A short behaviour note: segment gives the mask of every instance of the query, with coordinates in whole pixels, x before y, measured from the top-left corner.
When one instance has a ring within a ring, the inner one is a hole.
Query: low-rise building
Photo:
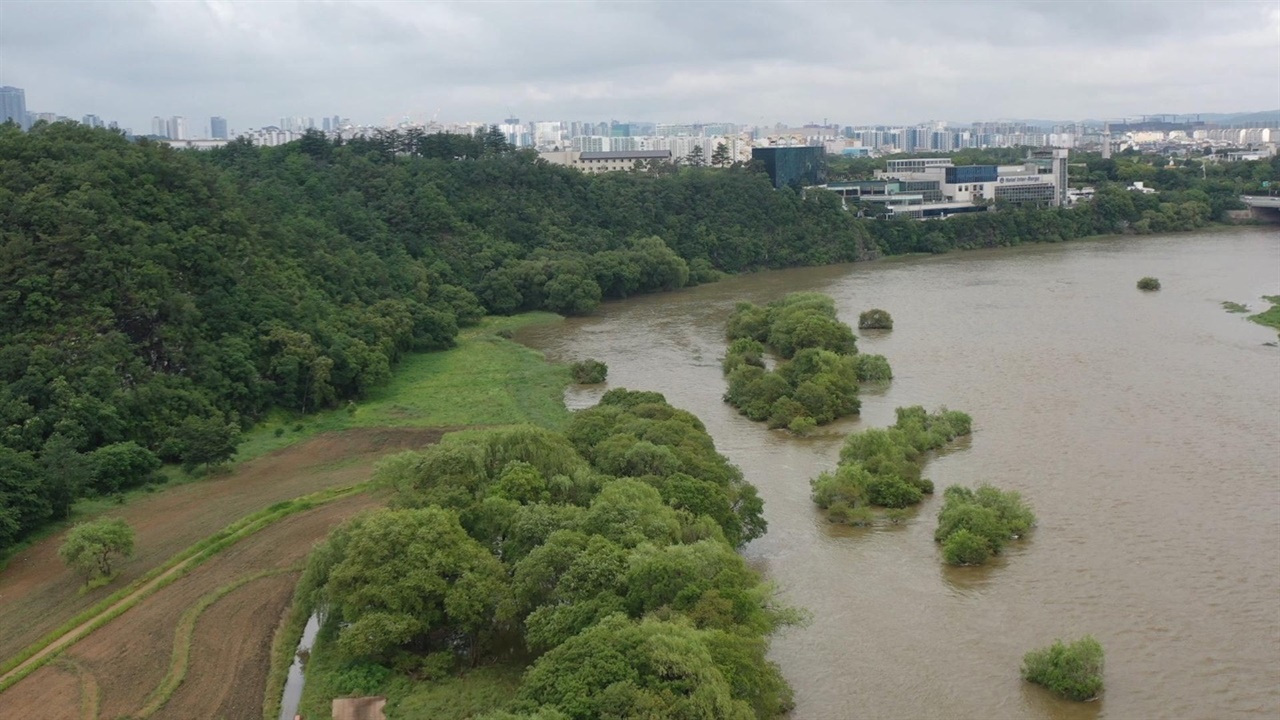
[[[569,150],[539,153],[539,157],[551,163],[573,167],[588,173],[634,170],[642,162],[652,162],[671,163],[673,153],[669,150],[638,150],[595,152]]]
[[[887,170],[876,172],[876,179],[935,184],[939,198],[934,202],[967,203],[980,206],[995,202],[1049,206],[1061,206],[1067,204],[1067,150],[1063,149],[1033,150],[1022,165],[981,165],[955,166],[949,158],[918,158],[887,161]],[[913,190],[922,189],[927,186],[917,185]]]

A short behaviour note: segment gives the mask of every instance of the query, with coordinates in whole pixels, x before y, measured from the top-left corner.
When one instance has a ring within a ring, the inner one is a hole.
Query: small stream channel
[[[284,720],[294,720],[297,714],[305,680],[302,653],[311,649],[321,624],[321,620],[318,614],[313,613],[306,624],[295,653],[283,691],[279,719]]]

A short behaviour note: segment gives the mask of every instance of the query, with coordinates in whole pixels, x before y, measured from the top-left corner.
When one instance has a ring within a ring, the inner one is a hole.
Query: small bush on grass
[[[608,369],[606,364],[593,358],[573,363],[570,368],[575,382],[582,384],[596,384],[605,382]]]
[[[1137,283],[1137,289],[1145,291],[1155,291],[1161,289],[1160,281],[1156,278],[1147,276],[1140,279]]]
[[[858,325],[859,329],[893,329],[893,321],[890,315],[887,311],[878,308],[866,311],[860,314]]]
[[[1104,653],[1100,643],[1093,637],[1088,635],[1068,645],[1057,639],[1051,646],[1030,652],[1023,657],[1022,677],[1031,682],[1042,685],[1061,696],[1075,701],[1086,701],[1096,698],[1103,688]]]
[[[354,661],[333,675],[331,682],[334,690],[338,696],[361,696],[373,694],[380,689],[392,672],[389,668],[368,661]]]

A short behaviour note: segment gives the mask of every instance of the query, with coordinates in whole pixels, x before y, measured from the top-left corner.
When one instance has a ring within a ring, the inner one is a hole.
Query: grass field
[[[292,444],[320,432],[369,427],[428,427],[443,428],[531,423],[554,428],[566,423],[569,415],[563,404],[563,392],[570,379],[567,367],[547,364],[540,353],[495,334],[527,325],[560,321],[560,316],[548,313],[530,313],[516,316],[486,318],[479,326],[466,329],[459,335],[457,347],[443,352],[419,353],[406,356],[396,368],[392,379],[355,404],[354,414],[343,408],[302,416],[279,412],[267,418],[246,435],[235,460],[249,459]]]
[[[385,712],[389,720],[414,720],[422,717],[437,720],[465,720],[506,706],[514,697],[525,669],[523,662],[479,667],[460,675],[436,681],[414,681],[402,675],[392,675],[373,693],[387,697]],[[299,712],[305,717],[327,717],[331,699],[343,695],[337,679],[343,674],[338,655],[332,646],[333,639],[322,632],[313,648],[306,670],[306,682]]]

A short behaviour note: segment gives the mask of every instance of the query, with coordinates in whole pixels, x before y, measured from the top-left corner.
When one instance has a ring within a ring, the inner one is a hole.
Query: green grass
[[[514,698],[525,668],[522,662],[476,668],[438,681],[416,681],[403,675],[391,674],[375,693],[387,697],[386,715],[389,720],[428,718],[435,720],[464,720],[507,706]],[[342,672],[345,661],[337,646],[333,627],[322,627],[313,646],[306,668],[303,695],[298,711],[305,717],[328,717],[332,699],[341,695],[335,687],[337,678]]]
[[[1270,308],[1262,312],[1249,316],[1248,319],[1252,321],[1275,329],[1280,330],[1280,295],[1272,295],[1261,298],[1271,304]]]
[[[462,331],[456,347],[446,351],[410,354],[401,360],[388,383],[373,390],[369,397],[357,403],[354,415],[343,407],[304,416],[277,411],[247,433],[235,459],[239,462],[268,453],[322,432],[365,427],[447,427],[509,425],[527,423],[553,428],[562,427],[570,417],[563,404],[563,390],[571,382],[567,367],[548,364],[539,352],[498,336],[498,331],[513,331],[523,326],[561,321],[561,317],[550,313],[531,313],[509,317],[488,317],[478,326]]]
[[[407,687],[407,692],[389,695],[386,714],[389,719],[431,718],[439,720],[463,720],[506,706],[515,696],[524,670],[521,666],[497,665],[473,670],[460,677],[454,677],[438,682],[420,683]]]

